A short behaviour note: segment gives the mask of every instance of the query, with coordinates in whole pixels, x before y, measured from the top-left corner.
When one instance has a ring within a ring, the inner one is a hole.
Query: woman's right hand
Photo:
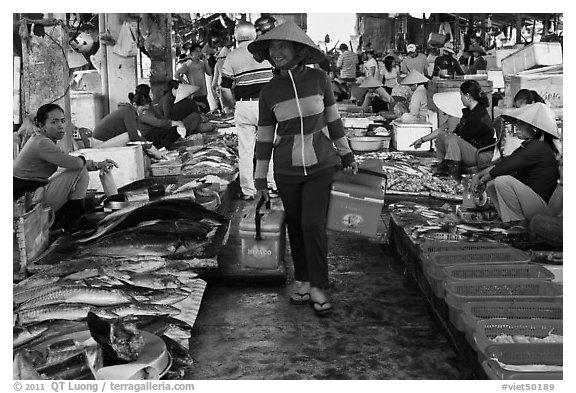
[[[421,146],[423,142],[422,138],[418,138],[416,141],[412,142],[409,146],[413,146],[415,149],[419,149]]]

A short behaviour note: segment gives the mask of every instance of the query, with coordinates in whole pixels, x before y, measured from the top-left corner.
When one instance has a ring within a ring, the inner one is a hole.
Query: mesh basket
[[[421,260],[423,263],[428,265],[436,275],[442,274],[441,269],[445,266],[471,264],[491,264],[514,263],[526,263],[530,262],[530,257],[523,251],[512,248],[506,248],[502,249],[481,249],[472,251],[466,250],[443,252],[429,253],[426,259]]]
[[[563,320],[563,304],[555,302],[518,302],[514,301],[504,302],[499,302],[482,301],[478,302],[467,302],[463,305],[457,328],[463,332],[465,325],[473,331],[480,320],[497,318],[516,319],[536,319],[559,320]]]
[[[554,301],[562,302],[562,288],[556,284],[546,280],[538,279],[483,279],[481,280],[451,280],[445,282],[446,298],[448,305],[461,310],[464,303],[471,301]]]
[[[423,253],[442,252],[456,251],[469,250],[490,249],[511,248],[506,244],[494,242],[444,242],[430,241],[420,244]]]
[[[451,266],[447,266],[442,269],[447,280],[489,279],[496,278],[531,278],[553,280],[555,276],[552,272],[540,265],[532,263],[518,263],[514,264],[490,264]]]
[[[476,346],[483,354],[489,345],[504,345],[492,340],[499,335],[534,337],[533,338],[543,339],[550,334],[563,335],[563,320],[525,319],[515,320],[517,319],[503,319],[498,318],[492,319],[482,320],[477,323],[473,333]],[[540,342],[536,341],[529,344],[534,345],[553,345],[558,343]]]
[[[563,349],[561,345],[505,344],[488,346],[485,351],[486,360],[482,362],[482,366],[489,379],[510,380],[543,380],[562,379],[563,375],[562,371],[529,371],[509,370],[499,364],[498,362],[508,365],[520,366],[527,365],[563,366]]]

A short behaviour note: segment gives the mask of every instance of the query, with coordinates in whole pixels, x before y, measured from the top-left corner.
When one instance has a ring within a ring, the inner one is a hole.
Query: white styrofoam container
[[[510,94],[513,98],[519,90],[524,89],[535,90],[551,108],[563,107],[563,74],[543,74],[535,73],[533,74],[526,74],[512,75],[510,78]]]
[[[561,44],[557,42],[535,42],[537,43],[532,43],[521,49],[507,56],[502,59],[502,70],[504,75],[516,74],[519,72],[530,69],[536,66],[545,66],[558,65],[563,63],[562,51]]]
[[[143,151],[141,146],[127,146],[125,147],[97,148],[80,149],[69,154],[74,155],[82,155],[87,159],[97,161],[102,161],[108,158],[113,160],[118,164],[119,168],[113,168],[111,173],[114,179],[115,185],[119,188],[125,185],[144,178],[144,158]],[[99,176],[99,171],[92,171],[88,173],[90,177],[88,188],[100,191],[104,191]]]
[[[96,125],[104,116],[103,96],[99,93],[78,91],[71,91],[70,94],[71,118],[74,125],[79,128],[83,127],[94,131]]]
[[[497,49],[495,52],[496,59],[495,60],[495,66],[498,70],[502,68],[502,59],[514,53],[520,49],[516,48],[505,48],[503,49]]]
[[[404,123],[395,121],[392,122],[393,128],[393,132],[392,136],[393,144],[398,151],[429,151],[431,147],[431,142],[429,141],[424,143],[417,149],[409,145],[416,140],[432,132],[432,124],[427,122],[425,123]]]

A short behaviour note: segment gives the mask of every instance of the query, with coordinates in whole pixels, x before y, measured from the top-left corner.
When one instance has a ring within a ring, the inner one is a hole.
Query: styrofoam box
[[[405,123],[393,121],[393,133],[392,140],[397,151],[429,151],[431,147],[431,142],[429,141],[424,143],[417,149],[409,145],[416,140],[432,132],[432,124],[427,122],[425,123]]]
[[[563,61],[561,44],[557,42],[535,42],[517,51],[502,59],[502,66],[503,74],[506,75],[516,74],[519,72],[530,69],[536,66],[546,66],[562,64]]]
[[[502,67],[502,59],[514,53],[520,49],[516,48],[505,48],[503,49],[497,49],[495,52],[496,59],[495,60],[495,67],[499,69],[503,68]]]
[[[563,107],[563,74],[542,74],[534,73],[536,74],[516,75],[512,75],[510,78],[510,94],[513,98],[519,90],[524,89],[535,90],[545,101],[551,107]]]
[[[144,160],[143,151],[141,146],[127,146],[125,147],[97,148],[82,149],[69,153],[72,155],[83,155],[86,159],[96,161],[102,161],[107,158],[115,161],[119,167],[112,169],[112,174],[115,184],[119,188],[125,185],[144,178]],[[88,188],[100,191],[104,191],[99,176],[99,171],[92,171],[88,173],[90,177]]]

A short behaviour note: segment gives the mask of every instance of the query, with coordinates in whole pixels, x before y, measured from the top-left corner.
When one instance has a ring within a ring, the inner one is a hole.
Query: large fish
[[[30,288],[42,286],[54,283],[60,279],[58,275],[55,276],[51,274],[41,273],[43,274],[36,274],[23,280],[13,286],[13,292],[15,293],[24,290],[30,289]]]
[[[159,304],[146,304],[139,303],[135,304],[130,304],[107,307],[102,307],[92,310],[95,314],[102,318],[108,318],[125,317],[131,315],[137,316],[146,315],[156,316],[159,315],[176,315],[180,313],[180,310],[172,306]]]
[[[59,320],[80,321],[85,319],[90,310],[94,309],[94,306],[86,304],[54,304],[50,305],[45,305],[19,310],[17,314],[17,322],[22,325],[27,325],[32,323],[36,323],[44,321]],[[65,329],[62,334],[67,331]]]
[[[69,281],[60,281],[54,283],[36,287],[32,287],[28,289],[18,290],[20,291],[14,291],[13,296],[13,302],[16,304],[20,304],[29,300],[49,293],[63,288],[72,286],[76,286],[78,285]]]
[[[29,342],[33,340],[38,337],[48,329],[48,327],[31,326],[27,328],[22,327],[18,326],[13,326],[13,346],[14,348]]]
[[[179,288],[186,289],[184,285],[177,277],[165,274],[145,273],[130,273],[132,274],[127,274],[115,276],[116,279],[123,280],[130,285],[160,290],[174,288],[174,289]]]
[[[188,199],[167,199],[147,203],[134,209],[126,211],[123,213],[111,214],[103,219],[99,224],[94,234],[86,238],[76,240],[81,244],[91,242],[98,238],[111,232],[121,231],[122,229],[132,228],[142,222],[156,220],[174,220],[185,219],[199,222],[203,219],[210,218],[218,222],[223,223],[227,221],[222,215],[207,209],[200,205]]]
[[[51,304],[64,303],[82,303],[97,306],[106,306],[122,304],[132,302],[134,299],[120,290],[116,289],[93,288],[85,286],[67,286],[49,293],[32,299],[25,302],[20,305],[20,310],[28,309]]]

